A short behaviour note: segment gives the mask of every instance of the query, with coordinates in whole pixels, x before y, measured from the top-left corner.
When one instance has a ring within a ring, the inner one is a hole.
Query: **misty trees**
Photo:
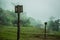
[[[55,20],[55,29],[53,30],[58,31],[59,31],[60,22],[59,24],[60,20],[60,19],[56,19],[58,20]]]
[[[6,24],[8,20],[6,17],[6,16],[3,9],[1,7],[0,9],[0,24]],[[6,19],[7,19],[7,20],[6,21]]]
[[[60,31],[59,30],[60,22],[59,24],[60,20],[60,19],[54,20],[53,16],[52,19],[50,19],[48,27],[48,30],[56,31]]]
[[[51,20],[50,20],[48,25],[48,29],[51,30],[52,30],[54,26],[54,22]]]
[[[2,10],[4,9],[0,8],[0,24],[4,25],[8,25],[12,24],[12,22],[15,18],[14,13],[7,10]]]
[[[17,14],[12,11],[2,9],[1,7],[0,10],[0,25],[13,25],[17,26],[17,20],[18,22],[17,18]],[[35,18],[29,17],[27,16],[25,12],[24,12],[20,14],[20,26],[29,27],[33,26],[36,27],[41,27],[42,23],[41,25],[40,19],[39,21],[34,19]]]
[[[18,22],[17,18],[17,14],[11,11],[5,10],[4,11],[1,7],[0,9],[0,24],[5,25],[17,25],[17,20]],[[23,13],[21,13],[20,16],[20,25],[23,26],[27,27],[32,26],[36,24],[37,24],[37,23],[34,18],[34,21],[33,19],[32,17],[28,17],[25,12]],[[35,22],[33,24],[32,21],[33,21]],[[31,24],[32,24],[32,25],[31,26]]]

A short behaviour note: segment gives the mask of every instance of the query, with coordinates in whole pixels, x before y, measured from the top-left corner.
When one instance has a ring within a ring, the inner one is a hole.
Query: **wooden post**
[[[46,40],[46,30],[47,22],[45,22],[45,27],[44,38]]]
[[[18,13],[18,18],[17,29],[17,40],[21,39],[20,38],[20,13]]]
[[[20,40],[20,13],[23,12],[23,5],[16,5],[15,8],[15,13],[17,13],[18,18],[17,29],[17,40]]]

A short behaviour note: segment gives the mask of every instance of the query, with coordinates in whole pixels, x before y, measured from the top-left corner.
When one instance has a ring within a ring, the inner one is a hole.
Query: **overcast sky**
[[[46,21],[50,18],[49,17],[53,16],[57,18],[59,18],[60,16],[60,0],[1,0],[0,4],[1,3],[3,3],[5,4],[0,6],[4,6],[5,9],[14,10],[14,5],[20,4],[18,5],[22,4],[24,8],[24,12],[26,12],[28,16],[30,16],[36,19],[38,19],[42,21]]]

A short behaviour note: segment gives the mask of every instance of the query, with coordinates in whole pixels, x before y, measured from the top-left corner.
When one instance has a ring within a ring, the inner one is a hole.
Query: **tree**
[[[59,31],[59,27],[60,23],[59,24],[60,20],[60,19],[54,20],[52,16],[52,19],[49,21],[48,30],[57,31]]]
[[[48,28],[49,30],[53,30],[54,28],[54,22],[55,21],[51,20],[49,22]]]
[[[7,10],[2,10],[4,9],[0,8],[0,24],[4,25],[8,25],[12,24],[12,22],[16,17],[15,13]]]
[[[59,26],[60,22],[59,24],[60,20],[60,19],[56,19],[58,20],[55,20],[55,29],[54,27],[55,31],[59,31]]]
[[[48,22],[48,30],[53,30],[54,28],[54,18],[56,17],[51,16]]]

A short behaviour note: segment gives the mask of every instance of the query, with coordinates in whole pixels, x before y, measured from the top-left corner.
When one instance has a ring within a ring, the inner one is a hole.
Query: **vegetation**
[[[16,26],[17,25],[17,14],[11,11],[8,11],[8,10],[4,10],[2,8],[0,8],[0,23],[1,25],[15,25]],[[25,26],[28,27],[28,26],[37,26],[37,25],[40,25],[40,26],[42,25],[40,22],[38,22],[34,19],[30,17],[27,17],[26,13],[22,13],[22,14],[20,14],[20,24],[21,24],[21,26]],[[40,24],[41,24],[41,25]]]
[[[44,38],[44,27],[42,26],[44,26],[41,22],[40,20],[35,20],[34,18],[30,17],[27,16],[26,13],[22,12],[24,13],[20,14],[20,27],[21,25],[20,34],[20,39],[23,40],[39,40]],[[5,10],[1,8],[0,9],[0,40],[16,40],[17,32],[17,26],[16,28],[17,24],[17,14],[12,11]],[[47,34],[48,36],[46,37],[52,37],[53,39],[58,38],[59,40],[60,34],[60,29],[59,31],[60,27],[59,29],[60,23],[59,24],[60,20],[60,19],[58,19],[54,20],[53,16],[47,23],[48,23],[47,30]]]
[[[51,17],[49,23],[48,21],[49,26],[48,24],[48,29],[54,31],[59,31],[60,27],[59,29],[60,23],[60,19],[54,20],[54,17]]]
[[[44,33],[44,30],[40,28],[37,28],[37,27],[21,27],[21,29],[20,29],[21,31],[20,31],[20,40],[40,40],[40,39],[43,39],[44,36],[43,32]],[[17,27],[12,27],[12,26],[5,26],[5,27],[0,28],[0,40],[16,40],[17,37],[17,34],[16,33],[17,33]],[[60,32],[57,32],[53,34],[50,34],[53,39],[57,40],[57,39],[54,38],[53,37],[55,37],[54,35],[56,35],[56,37],[60,37]],[[58,39],[58,40],[60,40]],[[42,38],[41,37],[42,37]],[[52,39],[51,40],[52,40]]]

